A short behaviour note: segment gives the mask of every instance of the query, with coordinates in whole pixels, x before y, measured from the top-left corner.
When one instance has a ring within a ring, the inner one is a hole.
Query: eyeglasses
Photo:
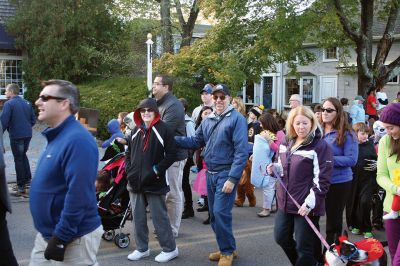
[[[215,101],[219,99],[218,98],[223,101],[224,99],[225,101],[226,96],[224,95],[216,96],[218,95],[213,95],[213,98]]]
[[[41,101],[46,102],[52,99],[57,100],[57,101],[66,100],[66,98],[62,97],[53,96],[49,95],[41,95],[40,94],[39,99],[41,99]]]
[[[147,113],[153,112],[155,111],[149,108],[142,108],[141,110],[140,108],[140,113],[144,113],[149,112]]]
[[[153,85],[156,86],[160,85],[164,86],[165,84],[157,82],[154,82]]]
[[[329,113],[336,112],[336,110],[334,109],[328,108],[324,109],[326,108],[321,108],[321,112],[325,112]]]

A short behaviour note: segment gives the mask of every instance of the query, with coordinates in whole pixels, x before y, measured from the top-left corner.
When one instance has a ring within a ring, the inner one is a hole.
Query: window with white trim
[[[316,78],[314,77],[304,76],[299,79],[291,78],[286,78],[285,81],[285,101],[284,105],[289,106],[289,100],[291,95],[294,94],[299,94],[302,96],[303,100],[303,105],[310,105],[314,102],[316,86]]]
[[[399,84],[399,76],[395,76],[395,77],[388,81],[387,84]]]
[[[14,59],[0,59],[0,84],[1,98],[5,98],[5,88],[7,84],[13,83],[18,84],[21,89],[20,90],[20,95],[23,95],[23,88],[22,69],[21,64],[22,66],[22,60]]]
[[[337,61],[339,60],[338,49],[338,47],[333,47],[331,48],[325,48],[323,51],[323,60],[324,62]]]

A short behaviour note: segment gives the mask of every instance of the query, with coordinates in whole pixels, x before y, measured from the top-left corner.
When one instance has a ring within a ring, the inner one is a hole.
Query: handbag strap
[[[211,129],[209,134],[208,139],[210,139],[214,131],[219,124],[227,115],[231,113],[234,109],[229,110],[228,112],[221,116],[221,117],[214,125]]]

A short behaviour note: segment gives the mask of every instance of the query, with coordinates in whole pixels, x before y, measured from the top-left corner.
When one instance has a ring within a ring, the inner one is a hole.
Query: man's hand
[[[234,183],[228,180],[224,183],[223,189],[222,187],[222,192],[225,193],[230,193],[232,192],[235,185]]]
[[[66,247],[68,243],[65,242],[53,235],[48,242],[48,244],[44,253],[44,257],[48,260],[63,261],[66,248]]]

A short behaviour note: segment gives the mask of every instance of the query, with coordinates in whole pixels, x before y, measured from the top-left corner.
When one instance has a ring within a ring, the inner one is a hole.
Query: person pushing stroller
[[[169,189],[166,177],[166,170],[172,165],[175,160],[176,154],[176,148],[173,133],[160,118],[156,102],[153,98],[142,100],[134,113],[134,121],[136,126],[132,131],[128,141],[128,147],[126,161],[126,172],[130,188],[131,198],[136,198],[136,200],[131,202],[134,214],[133,217],[135,228],[135,237],[137,249],[127,256],[129,260],[139,260],[150,255],[150,251],[148,245],[148,233],[146,207],[148,205],[152,216],[152,220],[157,234],[159,243],[162,248],[162,252],[154,258],[156,262],[167,262],[178,256],[178,249],[176,246],[166,208],[165,197]]]

